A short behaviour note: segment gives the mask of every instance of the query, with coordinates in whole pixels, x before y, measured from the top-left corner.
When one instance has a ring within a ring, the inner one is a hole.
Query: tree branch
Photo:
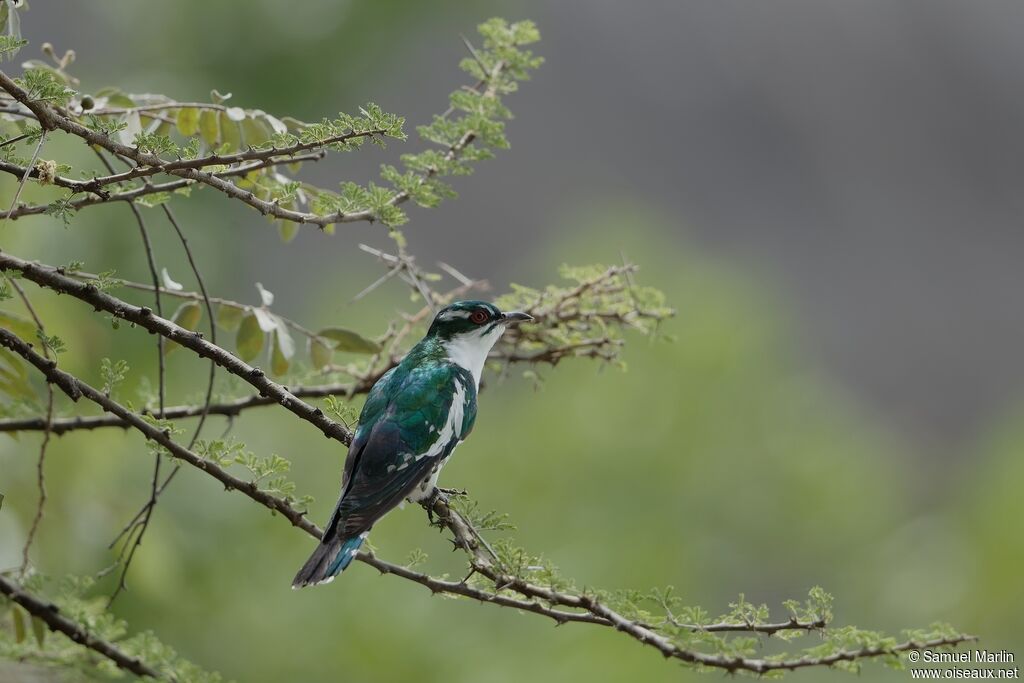
[[[111,661],[120,668],[141,677],[149,677],[160,680],[166,678],[156,670],[139,659],[128,655],[111,643],[92,636],[82,625],[61,614],[57,605],[43,600],[31,594],[4,576],[0,573],[0,592],[32,615],[45,623],[51,631],[62,633],[73,641],[93,651]]]
[[[290,394],[302,398],[320,398],[330,396],[350,396],[368,391],[377,377],[352,383],[336,383],[293,387],[289,387]],[[101,416],[79,416],[53,419],[51,428],[54,435],[59,436],[71,431],[96,429],[106,427],[128,427],[129,425],[115,416],[105,415]],[[277,400],[268,396],[256,395],[223,402],[210,404],[208,414],[234,417],[247,409],[277,404]],[[38,417],[0,420],[0,432],[41,431],[46,428],[46,421]],[[203,405],[168,406],[164,412],[165,418],[171,420],[198,417],[203,413]],[[140,415],[155,416],[155,412],[147,409],[140,411]]]
[[[200,333],[187,330],[170,321],[154,315],[151,309],[130,304],[103,292],[91,283],[83,283],[64,275],[57,268],[31,263],[0,251],[0,271],[15,270],[38,285],[71,296],[154,333],[159,334],[191,350],[201,357],[211,359],[228,372],[240,378],[303,420],[315,426],[328,437],[339,441],[347,446],[351,443],[352,433],[343,425],[330,419],[318,408],[310,405],[267,377],[263,371],[246,363],[224,349],[205,340]]]
[[[187,178],[158,184],[142,185],[133,189],[116,192],[99,191],[95,196],[70,201],[69,207],[76,211],[92,206],[119,201],[131,201],[144,196],[165,192],[171,192],[195,185],[199,182]],[[321,151],[315,153],[300,155],[286,159],[275,159],[239,166],[221,171],[213,172],[212,175],[221,178],[243,176],[253,171],[274,167],[279,165],[310,161],[314,162],[323,159],[325,152]],[[48,205],[27,205],[21,204],[9,213],[9,218],[16,219],[23,216],[43,214],[48,210]],[[67,183],[61,187],[73,185],[70,189],[76,192],[92,191],[88,186],[90,181],[76,181],[62,178]],[[22,168],[11,164],[12,170],[16,171]]]
[[[578,621],[611,627],[644,644],[653,646],[664,655],[692,664],[734,672],[740,670],[761,674],[776,670],[789,670],[814,666],[829,666],[839,662],[897,654],[908,650],[959,644],[974,638],[963,634],[919,642],[911,640],[891,647],[876,646],[842,651],[817,658],[808,656],[786,660],[708,654],[680,647],[650,626],[626,618],[592,595],[569,593],[534,584],[502,570],[479,533],[466,518],[451,508],[441,496],[424,504],[452,534],[454,544],[468,554],[472,571],[493,581],[495,592],[483,590],[467,583],[446,581],[378,559],[371,552],[361,552],[357,558],[384,573],[397,575],[425,586],[435,593],[443,592],[544,615],[559,622]],[[0,329],[0,343],[22,356],[42,371],[49,381],[60,385],[75,386],[82,395],[121,418],[171,454],[214,477],[229,489],[238,491],[283,517],[318,540],[323,532],[287,501],[260,490],[256,484],[238,479],[215,464],[174,442],[168,432],[153,425],[87,384],[47,363],[24,342],[8,331]],[[776,624],[761,625],[731,624],[729,630],[759,632],[790,627]],[[792,628],[805,629],[798,621]]]

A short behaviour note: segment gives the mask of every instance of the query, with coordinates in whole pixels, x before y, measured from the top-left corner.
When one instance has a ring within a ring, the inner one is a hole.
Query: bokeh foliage
[[[597,372],[590,364],[566,362],[554,374],[542,368],[543,385],[510,380],[485,391],[481,427],[445,476],[491,506],[513,513],[521,537],[587,586],[673,585],[692,601],[725,606],[741,586],[750,598],[774,604],[821,582],[837,593],[842,620],[895,628],[917,620],[948,619],[985,636],[1014,632],[1021,588],[1011,579],[1022,555],[1004,521],[1013,518],[1021,439],[1012,422],[979,455],[984,466],[963,471],[963,496],[947,505],[920,492],[936,475],[917,471],[904,446],[877,428],[795,349],[784,309],[748,276],[712,262],[629,211],[632,235],[623,236],[614,217],[589,215],[557,226],[567,237],[544,247],[553,262],[535,265],[539,284],[559,261],[610,260],[601,235],[645,265],[641,279],[664,290],[682,316],[664,325],[674,344],[635,345],[624,354],[629,373]],[[328,593],[293,595],[280,580],[307,551],[307,542],[190,472],[186,483],[168,494],[133,576],[130,598],[116,607],[135,626],[152,628],[205,666],[242,680],[316,679],[342,674],[357,679],[502,680],[640,676],[649,680],[679,680],[680,672],[612,634],[567,628],[549,634],[525,617],[425,597],[421,590],[356,569]],[[108,530],[133,513],[139,502],[129,495],[149,474],[138,443],[116,431],[66,437],[53,445],[52,500],[39,562],[73,573],[90,573],[110,559],[100,550]],[[298,487],[316,496],[321,517],[332,499],[341,454],[326,450],[322,438],[292,430],[268,413],[265,419],[241,420],[234,433],[264,453],[283,452],[293,460]],[[74,257],[127,270],[138,257],[131,246],[88,219],[67,234],[56,219],[43,224],[8,226],[9,248],[65,263]],[[95,382],[102,377],[95,358],[124,356],[132,367],[145,367],[150,349],[82,312],[40,302],[44,312],[83,343],[60,360]],[[6,502],[0,524],[5,554],[32,513],[32,438],[0,446]],[[394,289],[343,313],[321,296],[300,298],[293,317],[378,331],[405,293]],[[459,570],[457,559],[446,565],[444,540],[427,536],[418,510],[406,510],[383,523],[373,538],[382,552],[398,557],[421,546],[442,569]],[[173,390],[188,392],[202,374],[180,353],[172,355]],[[325,274],[319,284],[336,292],[353,293],[365,280],[365,271]],[[947,573],[928,570],[949,554],[971,559]],[[215,279],[253,282],[243,263]],[[200,242],[210,255],[224,249],[213,234]],[[128,377],[122,391],[137,391],[138,375]],[[281,651],[254,646],[267,642],[288,643]]]

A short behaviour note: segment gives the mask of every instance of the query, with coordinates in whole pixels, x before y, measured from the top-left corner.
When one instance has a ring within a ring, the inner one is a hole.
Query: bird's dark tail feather
[[[294,578],[291,588],[296,589],[308,586],[329,583],[351,563],[356,556],[366,536],[365,532],[355,537],[326,540],[319,545]]]

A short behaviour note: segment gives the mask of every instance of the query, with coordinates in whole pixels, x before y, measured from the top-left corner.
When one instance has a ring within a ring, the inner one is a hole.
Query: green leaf
[[[279,235],[283,243],[290,243],[298,233],[300,228],[299,224],[293,221],[281,220],[277,224]]]
[[[216,321],[218,326],[227,331],[234,331],[238,329],[245,311],[241,308],[221,304],[218,308]]]
[[[152,208],[170,201],[172,195],[168,192],[165,191],[161,192],[156,192],[138,197],[135,201],[138,204],[147,208]]]
[[[34,322],[28,318],[9,312],[0,310],[0,326],[9,330],[26,340],[30,340],[35,337],[35,333],[37,328]]]
[[[46,633],[46,627],[44,622],[40,619],[36,617],[32,617],[32,627],[35,638],[39,647],[42,648],[44,645]]]
[[[241,146],[241,132],[238,123],[234,121],[227,111],[221,111],[218,118],[220,126],[221,140],[226,146],[229,153],[238,150]]]
[[[99,90],[94,94],[96,98],[107,98],[106,106],[113,108],[131,108],[135,106],[134,101],[123,92],[115,87],[106,87]]]
[[[12,614],[15,638],[15,643],[20,643],[24,641],[26,636],[25,619],[24,613],[21,607],[16,605],[12,610]]]
[[[319,370],[331,364],[333,357],[333,350],[330,346],[315,338],[311,338],[309,344],[309,352],[312,364],[315,369]]]
[[[202,309],[199,302],[191,301],[182,304],[176,311],[171,320],[183,328],[192,331],[197,330],[202,314]],[[168,341],[164,346],[165,356],[179,347],[178,342]]]
[[[289,368],[290,363],[282,347],[283,341],[279,330],[275,330],[273,334],[273,343],[271,357],[271,370],[274,375],[280,376],[286,374]]]
[[[380,344],[364,337],[353,331],[342,328],[333,327],[320,330],[316,335],[326,338],[336,342],[334,346],[335,350],[344,351],[354,353],[369,354],[378,353],[381,349]]]
[[[0,348],[0,392],[14,398],[19,398],[34,402],[37,397],[35,392],[29,381],[29,375],[27,367],[21,357],[4,348]]]
[[[200,113],[199,122],[200,133],[203,139],[211,149],[216,147],[218,143],[220,135],[220,131],[217,111],[213,110],[204,110]]]
[[[274,316],[277,340],[279,341],[280,349],[285,359],[290,360],[294,357],[296,350],[295,344],[284,320],[279,317]]]
[[[249,146],[258,147],[269,140],[273,136],[273,131],[268,123],[264,120],[250,116],[246,116],[241,123],[242,132],[244,137],[244,143]]]
[[[257,357],[264,347],[265,335],[256,316],[250,313],[241,320],[236,338],[236,348],[239,358],[247,362],[251,361]]]
[[[200,132],[200,111],[195,108],[183,108],[178,113],[176,123],[177,129],[180,134],[186,137],[192,136]]]
[[[158,121],[156,126],[153,132],[158,135],[166,137],[169,137],[172,131],[175,127],[175,125],[168,121]]]

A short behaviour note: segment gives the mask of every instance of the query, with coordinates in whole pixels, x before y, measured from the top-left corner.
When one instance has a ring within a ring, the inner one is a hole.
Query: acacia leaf
[[[248,363],[257,357],[264,347],[265,341],[265,334],[260,325],[257,317],[253,312],[243,317],[239,325],[236,337],[236,349],[239,357]]]
[[[11,312],[0,310],[0,326],[11,331],[26,341],[30,341],[35,338],[37,328],[34,322],[28,318]]]
[[[199,121],[200,133],[202,138],[211,149],[216,148],[220,135],[220,129],[217,111],[206,109],[200,113]]]
[[[338,327],[331,327],[318,331],[317,335],[331,340],[335,342],[334,349],[353,353],[370,354],[379,352],[381,348],[380,344],[372,340],[366,338],[354,331]]]
[[[184,108],[178,111],[176,122],[176,126],[179,133],[186,137],[190,137],[200,132],[200,111],[195,108]]]
[[[330,365],[333,359],[333,348],[316,338],[310,338],[309,343],[309,353],[313,367],[318,370]]]
[[[227,331],[234,331],[238,329],[245,311],[241,308],[222,304],[218,306],[216,322],[218,326]]]
[[[178,325],[188,330],[193,331],[197,329],[202,316],[202,309],[198,301],[190,301],[182,304],[175,312],[171,320]],[[164,352],[165,356],[177,349],[180,345],[176,342],[172,341],[168,341],[164,346]]]

